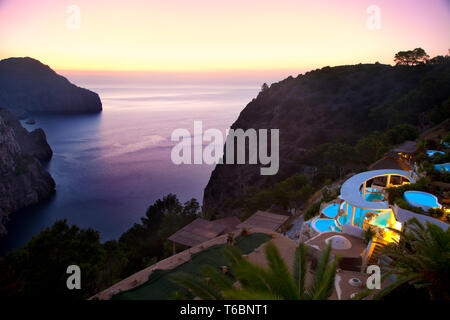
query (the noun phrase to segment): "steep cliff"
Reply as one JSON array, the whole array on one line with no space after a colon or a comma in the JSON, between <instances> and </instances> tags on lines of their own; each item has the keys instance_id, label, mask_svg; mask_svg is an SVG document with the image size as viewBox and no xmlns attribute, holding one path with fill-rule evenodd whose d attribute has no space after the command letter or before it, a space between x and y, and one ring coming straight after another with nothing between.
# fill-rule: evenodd
<instances>
[{"instance_id":1,"label":"steep cliff","mask_svg":"<svg viewBox=\"0 0 450 320\"><path fill-rule=\"evenodd\" d=\"M0 109L0 236L5 234L6 230L3 224L7 218L9 214L20 209L38 202L49 197L55 191L55 183L51 176L42 166L40 161L48 161L52 155L52 151L47 143L45 135L42 129L35 130L31 133L24 129L16 118L11 113L4 109Z\"/></svg>"},{"instance_id":2,"label":"steep cliff","mask_svg":"<svg viewBox=\"0 0 450 320\"><path fill-rule=\"evenodd\" d=\"M78 87L71 83L65 78L59 75L48 66L43 64L37 60L27 57L25 58L9 58L0 61L0 105L9 109L15 115L22 118L26 117L30 113L80 114L83 113L96 113L102 111L102 105L98 94L83 88Z\"/></svg>"},{"instance_id":3,"label":"steep cliff","mask_svg":"<svg viewBox=\"0 0 450 320\"><path fill-rule=\"evenodd\" d=\"M377 131L382 132L400 124L407 123L420 129L428 125L428 114L432 109L439 113L440 103L449 98L450 86L450 64L426 65L412 67L402 66L394 67L376 63L334 67L327 67L289 78L274 84L264 90L244 108L231 128L236 129L271 129L276 128L280 130L279 156L280 166L278 173L272 176L261 176L259 165L238 165L222 164L216 166L204 191L203 208L204 213L217 213L222 215L239 214L239 208L228 208L224 203L236 200L250 187L260 189L297 173L306 174L312 181L320 170L317 161L311 161L313 151L326 144L355 146L359 139ZM349 168L343 165L335 166L338 159L331 153L322 153L333 170L337 169L339 178L339 170L352 169L352 154L339 155L339 150L334 153L346 158L344 162Z\"/></svg>"}]
</instances>

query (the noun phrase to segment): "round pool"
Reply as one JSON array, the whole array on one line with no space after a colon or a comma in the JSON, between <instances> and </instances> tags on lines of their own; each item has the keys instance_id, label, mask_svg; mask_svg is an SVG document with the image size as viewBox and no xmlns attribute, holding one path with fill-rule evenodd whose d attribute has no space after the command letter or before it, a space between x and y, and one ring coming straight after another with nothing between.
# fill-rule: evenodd
<instances>
[{"instance_id":1,"label":"round pool","mask_svg":"<svg viewBox=\"0 0 450 320\"><path fill-rule=\"evenodd\" d=\"M438 170L442 172L446 172L444 171L450 172L450 163L446 163L442 164L437 164L433 166Z\"/></svg>"},{"instance_id":2,"label":"round pool","mask_svg":"<svg viewBox=\"0 0 450 320\"><path fill-rule=\"evenodd\" d=\"M441 151L433 150L427 150L426 152L429 157L433 157L435 154L439 154L444 155L445 153Z\"/></svg>"},{"instance_id":3,"label":"round pool","mask_svg":"<svg viewBox=\"0 0 450 320\"><path fill-rule=\"evenodd\" d=\"M322 212L323 214L330 218L334 218L338 213L339 209L339 204L335 203L333 204L332 204L323 209Z\"/></svg>"},{"instance_id":4,"label":"round pool","mask_svg":"<svg viewBox=\"0 0 450 320\"><path fill-rule=\"evenodd\" d=\"M429 193L418 191L405 191L404 196L405 200L411 205L417 207L421 207L424 211L428 211L431 208L442 207L442 206L438 201L437 197Z\"/></svg>"},{"instance_id":5,"label":"round pool","mask_svg":"<svg viewBox=\"0 0 450 320\"><path fill-rule=\"evenodd\" d=\"M320 232L331 231L340 231L340 229L338 228L334 219L316 219L312 224L312 228L317 232L322 233Z\"/></svg>"}]
</instances>

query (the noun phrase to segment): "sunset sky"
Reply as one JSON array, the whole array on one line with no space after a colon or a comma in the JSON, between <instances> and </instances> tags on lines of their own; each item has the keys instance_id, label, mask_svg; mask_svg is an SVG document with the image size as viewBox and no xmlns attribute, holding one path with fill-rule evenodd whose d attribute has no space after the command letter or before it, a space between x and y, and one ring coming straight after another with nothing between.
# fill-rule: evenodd
<instances>
[{"instance_id":1,"label":"sunset sky","mask_svg":"<svg viewBox=\"0 0 450 320\"><path fill-rule=\"evenodd\" d=\"M132 70L167 71L257 70L278 70L296 68L306 69L345 64L382 62L393 63L393 56L396 51L423 47L431 56L447 53L450 46L450 0L411 1L373 0L308 1L296 0L129 0L125 1L105 0L0 0L0 58L15 56L31 56L58 70ZM66 25L70 14L66 10L71 4L80 7L80 29L71 29ZM380 7L380 29L371 29L366 25L370 15L366 10L371 4Z\"/></svg>"}]
</instances>

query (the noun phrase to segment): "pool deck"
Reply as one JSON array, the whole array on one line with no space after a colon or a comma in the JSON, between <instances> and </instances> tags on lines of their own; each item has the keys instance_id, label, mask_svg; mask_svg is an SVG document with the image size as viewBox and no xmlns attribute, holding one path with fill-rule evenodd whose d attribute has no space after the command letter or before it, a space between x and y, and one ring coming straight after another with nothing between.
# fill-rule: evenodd
<instances>
[{"instance_id":1,"label":"pool deck","mask_svg":"<svg viewBox=\"0 0 450 320\"><path fill-rule=\"evenodd\" d=\"M354 293L358 293L366 289L366 283L369 276L368 274L351 271L343 270L338 270L335 280L335 290L332 296L332 300L347 300L351 299L351 295ZM353 278L357 278L361 280L361 286L356 287L351 285L348 281ZM385 282L384 285L382 283L382 288L388 285ZM380 290L375 290L371 295L372 295Z\"/></svg>"},{"instance_id":2,"label":"pool deck","mask_svg":"<svg viewBox=\"0 0 450 320\"><path fill-rule=\"evenodd\" d=\"M342 236L346 238L351 242L352 246L350 249L344 250L331 249L331 253L335 256L339 255L340 257L356 258L361 257L363 252L368 245L364 243L362 239L347 234L342 232L325 231L312 238L304 243L307 244L314 248L315 248L321 251L325 250L327 246L325 240L332 236L337 235Z\"/></svg>"}]
</instances>

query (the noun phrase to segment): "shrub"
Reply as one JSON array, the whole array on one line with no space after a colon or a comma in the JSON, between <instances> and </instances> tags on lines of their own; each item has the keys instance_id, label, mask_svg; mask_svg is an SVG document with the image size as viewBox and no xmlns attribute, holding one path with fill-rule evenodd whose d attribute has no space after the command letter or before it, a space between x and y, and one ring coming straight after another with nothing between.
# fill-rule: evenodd
<instances>
[{"instance_id":1,"label":"shrub","mask_svg":"<svg viewBox=\"0 0 450 320\"><path fill-rule=\"evenodd\" d=\"M227 235L227 244L229 245L233 245L235 244L235 240L233 232L229 232Z\"/></svg>"},{"instance_id":2,"label":"shrub","mask_svg":"<svg viewBox=\"0 0 450 320\"><path fill-rule=\"evenodd\" d=\"M250 234L250 230L249 232L248 228L244 227L245 228L242 228L240 235L245 236L251 235Z\"/></svg>"},{"instance_id":3,"label":"shrub","mask_svg":"<svg viewBox=\"0 0 450 320\"><path fill-rule=\"evenodd\" d=\"M324 202L323 200L318 202L310 206L304 215L304 221L306 221L319 214L321 204Z\"/></svg>"},{"instance_id":4,"label":"shrub","mask_svg":"<svg viewBox=\"0 0 450 320\"><path fill-rule=\"evenodd\" d=\"M431 216L434 217L438 218L443 217L445 213L443 209L439 208L430 208L427 213Z\"/></svg>"},{"instance_id":5,"label":"shrub","mask_svg":"<svg viewBox=\"0 0 450 320\"><path fill-rule=\"evenodd\" d=\"M373 228L369 226L365 231L364 229L363 238L364 236L364 241L365 243L369 243L376 234L376 232Z\"/></svg>"}]
</instances>

